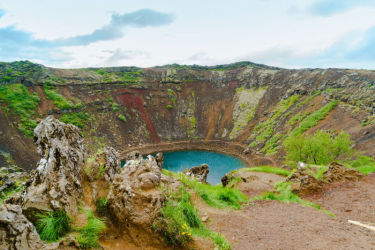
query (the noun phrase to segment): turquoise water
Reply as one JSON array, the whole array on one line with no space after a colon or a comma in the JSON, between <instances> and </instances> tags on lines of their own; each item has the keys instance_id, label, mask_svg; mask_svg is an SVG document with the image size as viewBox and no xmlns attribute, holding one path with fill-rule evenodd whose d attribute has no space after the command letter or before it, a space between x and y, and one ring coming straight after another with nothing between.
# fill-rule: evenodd
<instances>
[{"instance_id":1,"label":"turquoise water","mask_svg":"<svg viewBox=\"0 0 375 250\"><path fill-rule=\"evenodd\" d=\"M168 152L164 153L164 159L163 168L175 172L181 172L185 169L190 168L194 166L198 166L204 163L208 164L210 172L209 172L207 180L210 183L214 185L221 182L221 178L228 172L237 169L242 168L246 166L241 160L235 157L219 153L214 152L200 151L176 151L174 152Z\"/></svg>"}]
</instances>

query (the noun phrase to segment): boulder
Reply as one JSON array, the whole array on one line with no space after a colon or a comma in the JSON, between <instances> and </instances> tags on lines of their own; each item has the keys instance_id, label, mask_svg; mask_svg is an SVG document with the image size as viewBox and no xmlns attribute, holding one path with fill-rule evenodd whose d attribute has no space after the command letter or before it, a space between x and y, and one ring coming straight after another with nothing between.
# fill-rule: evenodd
<instances>
[{"instance_id":1,"label":"boulder","mask_svg":"<svg viewBox=\"0 0 375 250\"><path fill-rule=\"evenodd\" d=\"M79 130L76 126L70 124L68 125L51 116L49 116L41 121L34 130L34 137L38 152L42 157L38 164L37 168L31 174L30 181L25 183L26 188L23 194L22 208L29 219L33 219L34 211L63 209L73 216L77 211L77 207L80 195L82 191L81 180L81 172L85 159L85 155L83 143L83 138Z\"/></svg>"},{"instance_id":2,"label":"boulder","mask_svg":"<svg viewBox=\"0 0 375 250\"><path fill-rule=\"evenodd\" d=\"M109 195L109 208L111 213L119 224L124 225L132 224L138 228L149 229L157 215L158 215L163 201L163 192L157 188L161 180L161 172L156 160L153 156L149 156L144 160L140 154L133 154L133 158L127 161L121 172L115 178L112 184Z\"/></svg>"},{"instance_id":3,"label":"boulder","mask_svg":"<svg viewBox=\"0 0 375 250\"><path fill-rule=\"evenodd\" d=\"M199 166L193 167L189 169L186 169L184 172L185 175L188 176L192 177L196 179L200 182L203 183L207 183L207 176L209 172L209 168L207 164L202 164Z\"/></svg>"},{"instance_id":4,"label":"boulder","mask_svg":"<svg viewBox=\"0 0 375 250\"><path fill-rule=\"evenodd\" d=\"M5 204L0 206L0 249L46 249L45 245L41 240L33 224L23 215L21 207L17 205Z\"/></svg>"},{"instance_id":5,"label":"boulder","mask_svg":"<svg viewBox=\"0 0 375 250\"><path fill-rule=\"evenodd\" d=\"M160 153L157 153L155 158L157 162L157 166L158 165L160 170L162 170L164 160L164 156L162 152L158 152Z\"/></svg>"},{"instance_id":6,"label":"boulder","mask_svg":"<svg viewBox=\"0 0 375 250\"><path fill-rule=\"evenodd\" d=\"M355 169L345 167L345 166L340 164L336 162L332 162L329 166L328 170L323 174L323 180L329 183L343 181L347 180L356 181L363 177L365 175Z\"/></svg>"}]
</instances>

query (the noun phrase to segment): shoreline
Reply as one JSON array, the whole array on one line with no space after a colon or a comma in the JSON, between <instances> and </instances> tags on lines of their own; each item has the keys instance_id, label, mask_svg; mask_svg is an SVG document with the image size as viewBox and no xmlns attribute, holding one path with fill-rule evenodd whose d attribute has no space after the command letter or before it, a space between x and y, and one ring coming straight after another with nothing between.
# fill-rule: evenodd
<instances>
[{"instance_id":1,"label":"shoreline","mask_svg":"<svg viewBox=\"0 0 375 250\"><path fill-rule=\"evenodd\" d=\"M207 151L220 153L233 156L238 158L242 160L248 167L252 166L269 165L276 166L275 161L270 158L255 154L251 152L247 154L243 153L247 146L242 144L237 143L217 140L190 140L192 141L184 140L186 141L163 142L151 144L146 144L138 146L130 147L120 152L120 158L122 162L125 158L126 154L127 154L133 151L139 151L142 155L146 155L161 152L167 152L197 150Z\"/></svg>"}]
</instances>

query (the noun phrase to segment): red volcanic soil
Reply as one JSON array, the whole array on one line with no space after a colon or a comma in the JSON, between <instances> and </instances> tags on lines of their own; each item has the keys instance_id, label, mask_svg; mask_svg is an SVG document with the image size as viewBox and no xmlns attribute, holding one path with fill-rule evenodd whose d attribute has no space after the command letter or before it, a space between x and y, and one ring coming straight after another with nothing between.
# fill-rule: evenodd
<instances>
[{"instance_id":1,"label":"red volcanic soil","mask_svg":"<svg viewBox=\"0 0 375 250\"><path fill-rule=\"evenodd\" d=\"M335 218L331 217L319 210L309 207L304 207L298 204L287 204L276 201L257 201L241 210L231 211L216 209L208 206L198 198L196 202L201 213L206 213L209 217L208 227L214 231L222 233L232 245L232 249L241 249L245 250L252 249L375 249L375 232L359 226L348 223L348 219L357 220L365 224L375 223L375 175L363 178L360 182L348 182L326 189L320 197L311 201L322 204L322 208L330 211L335 214Z\"/></svg>"},{"instance_id":2,"label":"red volcanic soil","mask_svg":"<svg viewBox=\"0 0 375 250\"><path fill-rule=\"evenodd\" d=\"M144 120L146 124L147 129L149 130L152 138L153 138L154 142L160 142L160 139L153 125L150 117L149 114L144 107L142 98L135 93L126 93L118 96L118 99L125 105L129 108L133 108L135 107L140 111L141 115Z\"/></svg>"}]
</instances>

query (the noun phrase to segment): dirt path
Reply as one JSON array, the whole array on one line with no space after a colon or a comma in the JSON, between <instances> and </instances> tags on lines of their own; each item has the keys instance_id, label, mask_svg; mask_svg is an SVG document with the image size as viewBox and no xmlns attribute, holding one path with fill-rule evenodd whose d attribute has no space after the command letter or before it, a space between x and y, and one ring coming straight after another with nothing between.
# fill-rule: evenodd
<instances>
[{"instance_id":1,"label":"dirt path","mask_svg":"<svg viewBox=\"0 0 375 250\"><path fill-rule=\"evenodd\" d=\"M197 205L202 213L207 213L211 220L207 225L213 230L222 233L231 243L233 249L358 249L375 249L375 232L359 226L348 223L348 219L357 220L366 224L375 223L375 175L365 178L359 182L342 184L328 189L318 198L309 197L311 200L334 213L337 217L333 218L316 209L295 204L287 204L276 201L258 201L237 211L228 211L211 208L198 199Z\"/></svg>"}]
</instances>

